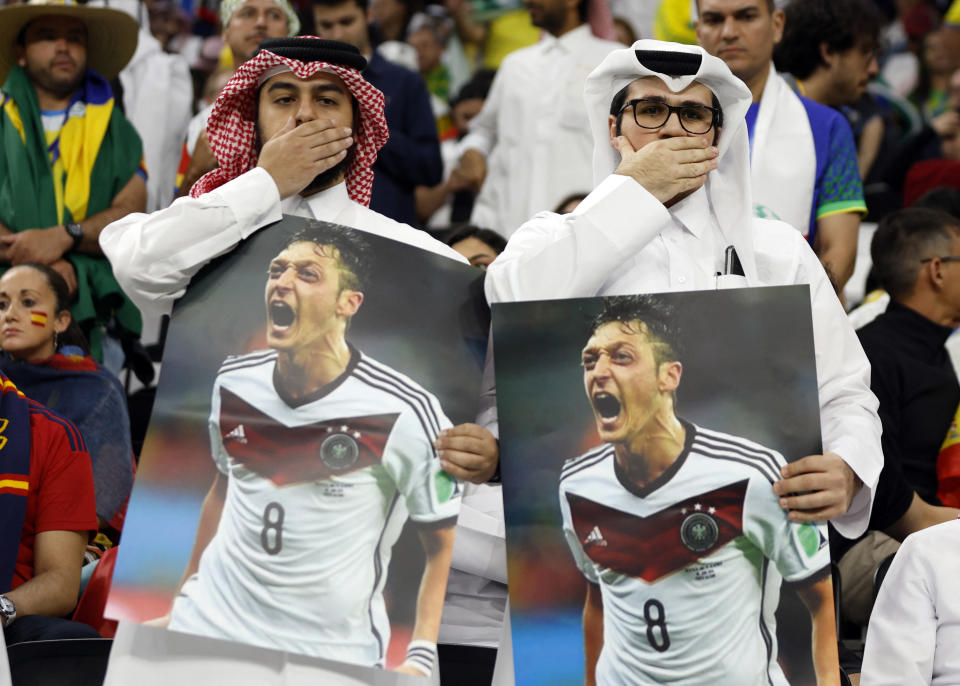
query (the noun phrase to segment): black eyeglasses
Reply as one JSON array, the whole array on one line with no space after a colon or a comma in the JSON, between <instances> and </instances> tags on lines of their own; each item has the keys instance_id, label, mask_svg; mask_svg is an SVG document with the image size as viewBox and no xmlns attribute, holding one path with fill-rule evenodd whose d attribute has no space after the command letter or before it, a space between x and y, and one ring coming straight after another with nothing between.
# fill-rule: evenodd
<instances>
[{"instance_id":1,"label":"black eyeglasses","mask_svg":"<svg viewBox=\"0 0 960 686\"><path fill-rule=\"evenodd\" d=\"M921 259L920 262L923 263L929 262L935 259L938 259L942 262L951 262L960 261L960 255L950 255L946 256L930 257Z\"/></svg>"},{"instance_id":2,"label":"black eyeglasses","mask_svg":"<svg viewBox=\"0 0 960 686\"><path fill-rule=\"evenodd\" d=\"M620 112L621 116L629 107L633 109L634 120L639 127L649 129L657 129L665 125L672 113L676 113L682 128L690 134L705 134L715 125L721 111L719 108L703 105L694 105L690 104L675 106L656 100L642 99L635 99L627 102Z\"/></svg>"}]
</instances>

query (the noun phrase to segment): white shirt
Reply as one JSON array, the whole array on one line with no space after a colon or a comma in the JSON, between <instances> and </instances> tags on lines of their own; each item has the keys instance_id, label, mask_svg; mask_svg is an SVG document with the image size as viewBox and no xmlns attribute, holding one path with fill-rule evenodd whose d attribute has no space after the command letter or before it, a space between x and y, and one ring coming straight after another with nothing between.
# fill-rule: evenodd
<instances>
[{"instance_id":1,"label":"white shirt","mask_svg":"<svg viewBox=\"0 0 960 686\"><path fill-rule=\"evenodd\" d=\"M280 220L283 214L319 219L352 227L421 248L463 262L467 261L460 254L425 233L374 212L349 198L344 182L307 197L295 195L281 201L276 185L266 170L257 167L199 198L180 198L163 211L150 214L132 213L108 225L100 235L101 248L113 267L115 276L127 295L145 312L169 315L174 301L183 295L190 280L208 261L229 251L241 241L263 227Z\"/></svg>"},{"instance_id":2,"label":"white shirt","mask_svg":"<svg viewBox=\"0 0 960 686\"><path fill-rule=\"evenodd\" d=\"M955 686L960 683L960 520L947 522L913 533L905 539L885 576L872 612L866 639L860 683L864 686Z\"/></svg>"},{"instance_id":3,"label":"white shirt","mask_svg":"<svg viewBox=\"0 0 960 686\"><path fill-rule=\"evenodd\" d=\"M226 359L214 383L209 424L212 457L229 484L217 531L201 557L198 571L186 581L171 611L170 629L360 664L384 666L391 631L383 596L392 549L407 518L420 523L451 526L456 520L461 490L450 476L443 474L433 444L440 430L451 425L435 397L406 376L354 349L344 374L294 405L275 388L276 350L264 350Z\"/></svg>"},{"instance_id":4,"label":"white shirt","mask_svg":"<svg viewBox=\"0 0 960 686\"><path fill-rule=\"evenodd\" d=\"M669 210L631 178L614 174L604 179L573 213L563 216L547 213L537 215L512 237L506 249L488 269L485 289L490 303L705 289L748 285L742 276L716 276L727 243L703 188ZM818 260L798 231L781 222L752 218L752 234L758 280L763 285L809 284L811 302L824 450L839 454L863 482L847 513L831 520L841 534L854 539L866 530L875 486L882 466L877 400L870 390L870 365ZM706 207L708 214L695 216Z\"/></svg>"},{"instance_id":5,"label":"white shirt","mask_svg":"<svg viewBox=\"0 0 960 686\"><path fill-rule=\"evenodd\" d=\"M599 585L603 600L603 647L596 668L597 685L713 684L723 686L769 683L786 686L787 682L778 664L774 612L779 600L780 578L799 583L830 566L825 525L791 523L771 487L785 461L783 455L743 438L700 428L685 422L686 440L682 453L665 473L641 489L625 478L609 443L565 463L560 479L560 505L566 539L578 567L589 582Z\"/></svg>"},{"instance_id":6,"label":"white shirt","mask_svg":"<svg viewBox=\"0 0 960 686\"><path fill-rule=\"evenodd\" d=\"M611 50L622 45L594 37L588 25L582 25L558 38L547 34L535 45L513 52L504 58L482 110L470 123L470 132L463 142L463 149L475 148L487 157L487 177L474 205L471 223L493 229L508 237L524 222L537 212L552 209L568 194L588 191L593 185L591 167L593 144L582 91L587 76Z\"/></svg>"}]
</instances>

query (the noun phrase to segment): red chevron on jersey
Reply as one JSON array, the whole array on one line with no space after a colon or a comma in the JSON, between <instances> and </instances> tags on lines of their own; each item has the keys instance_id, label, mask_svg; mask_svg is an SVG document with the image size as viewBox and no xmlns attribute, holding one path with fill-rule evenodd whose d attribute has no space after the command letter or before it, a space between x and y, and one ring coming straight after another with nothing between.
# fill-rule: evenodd
<instances>
[{"instance_id":1,"label":"red chevron on jersey","mask_svg":"<svg viewBox=\"0 0 960 686\"><path fill-rule=\"evenodd\" d=\"M296 427L284 426L228 390L221 387L220 431L224 447L231 457L248 469L280 486L322 480L356 471L381 462L387 441L399 414L389 414L332 419Z\"/></svg>"},{"instance_id":2,"label":"red chevron on jersey","mask_svg":"<svg viewBox=\"0 0 960 686\"><path fill-rule=\"evenodd\" d=\"M647 517L631 514L570 493L565 494L570 507L574 529L585 553L599 566L652 583L705 557L742 534L742 517L748 479L687 499Z\"/></svg>"}]
</instances>

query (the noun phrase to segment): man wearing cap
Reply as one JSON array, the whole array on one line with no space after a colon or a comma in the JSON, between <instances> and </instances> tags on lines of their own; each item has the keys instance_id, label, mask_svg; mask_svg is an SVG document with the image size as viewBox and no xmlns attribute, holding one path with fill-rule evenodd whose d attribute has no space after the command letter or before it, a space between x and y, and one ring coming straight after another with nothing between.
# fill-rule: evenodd
<instances>
[{"instance_id":1,"label":"man wearing cap","mask_svg":"<svg viewBox=\"0 0 960 686\"><path fill-rule=\"evenodd\" d=\"M138 24L123 11L39 2L0 8L0 77L3 81L0 122L0 260L8 265L35 261L56 268L78 294L72 313L87 335L96 356L101 356L101 331L109 324L118 326L120 339L140 335L140 315L118 286L98 246L98 234L107 223L145 207L146 187L139 136L115 106L108 80L116 76L136 49Z\"/></svg>"},{"instance_id":2,"label":"man wearing cap","mask_svg":"<svg viewBox=\"0 0 960 686\"><path fill-rule=\"evenodd\" d=\"M841 114L826 106L797 94L774 69L773 52L784 31L784 11L776 8L773 0L698 0L697 42L711 54L724 60L734 74L750 88L753 100L746 119L751 145L751 177L756 215L781 219L806 235L839 292L853 272L861 214L866 212L855 143L849 126Z\"/></svg>"},{"instance_id":3,"label":"man wearing cap","mask_svg":"<svg viewBox=\"0 0 960 686\"><path fill-rule=\"evenodd\" d=\"M594 189L570 215L541 214L525 224L512 238L503 254L489 267L486 288L490 302L773 285L810 284L819 387L824 454L802 457L786 466L774 488L793 521L822 521L829 518L843 535L860 535L868 522L873 490L882 464L877 402L869 387L869 365L822 268L801 235L782 222L752 217L749 152L744 115L752 100L750 92L723 62L698 47L639 40L632 48L612 52L588 78L585 93L594 141Z\"/></svg>"},{"instance_id":4,"label":"man wearing cap","mask_svg":"<svg viewBox=\"0 0 960 686\"><path fill-rule=\"evenodd\" d=\"M253 56L263 39L297 35L300 29L300 21L288 0L225 0L220 6L220 16L222 27L221 35L231 52L235 69ZM180 196L187 194L194 183L204 174L216 167L216 160L211 151L205 130L213 105L210 105L196 114L190 121L182 153L180 167L183 171L183 176L178 183Z\"/></svg>"},{"instance_id":5,"label":"man wearing cap","mask_svg":"<svg viewBox=\"0 0 960 686\"><path fill-rule=\"evenodd\" d=\"M193 197L176 200L168 209L148 215L131 215L111 225L102 236L102 247L112 262L118 279L143 309L167 314L194 274L210 260L233 249L244 238L288 214L324 220L364 230L462 261L461 255L422 232L371 211L368 206L372 184L372 162L389 135L383 115L383 96L360 75L366 61L354 46L338 42L306 37L264 41L256 56L241 66L222 92L211 115L208 131L220 167L201 178L191 191ZM443 468L454 477L483 482L492 476L498 456L496 442L488 431L472 423L443 431L436 444Z\"/></svg>"},{"instance_id":6,"label":"man wearing cap","mask_svg":"<svg viewBox=\"0 0 960 686\"><path fill-rule=\"evenodd\" d=\"M586 191L590 185L588 167L592 142L588 133L582 93L585 76L619 43L595 37L588 22L589 0L529 0L525 3L533 25L544 29L538 44L513 52L504 59L481 111L470 123L469 133L461 143L462 154L459 173L479 190L471 217L472 224L493 229L508 237L534 213L554 207L563 198L573 193Z\"/></svg>"}]
</instances>

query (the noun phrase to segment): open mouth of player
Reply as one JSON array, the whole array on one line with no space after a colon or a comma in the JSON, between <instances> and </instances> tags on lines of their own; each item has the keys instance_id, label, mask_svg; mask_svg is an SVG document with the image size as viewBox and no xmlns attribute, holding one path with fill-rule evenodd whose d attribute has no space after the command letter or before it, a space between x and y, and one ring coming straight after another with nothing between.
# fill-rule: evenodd
<instances>
[{"instance_id":1,"label":"open mouth of player","mask_svg":"<svg viewBox=\"0 0 960 686\"><path fill-rule=\"evenodd\" d=\"M605 392L601 392L594 395L592 398L593 405L596 411L601 418L608 421L614 420L620 415L621 407L620 401L614 396Z\"/></svg>"},{"instance_id":2,"label":"open mouth of player","mask_svg":"<svg viewBox=\"0 0 960 686\"><path fill-rule=\"evenodd\" d=\"M286 329L293 325L296 319L295 313L292 307L287 303L280 301L273 301L269 307L269 315L271 323L276 329Z\"/></svg>"}]
</instances>

